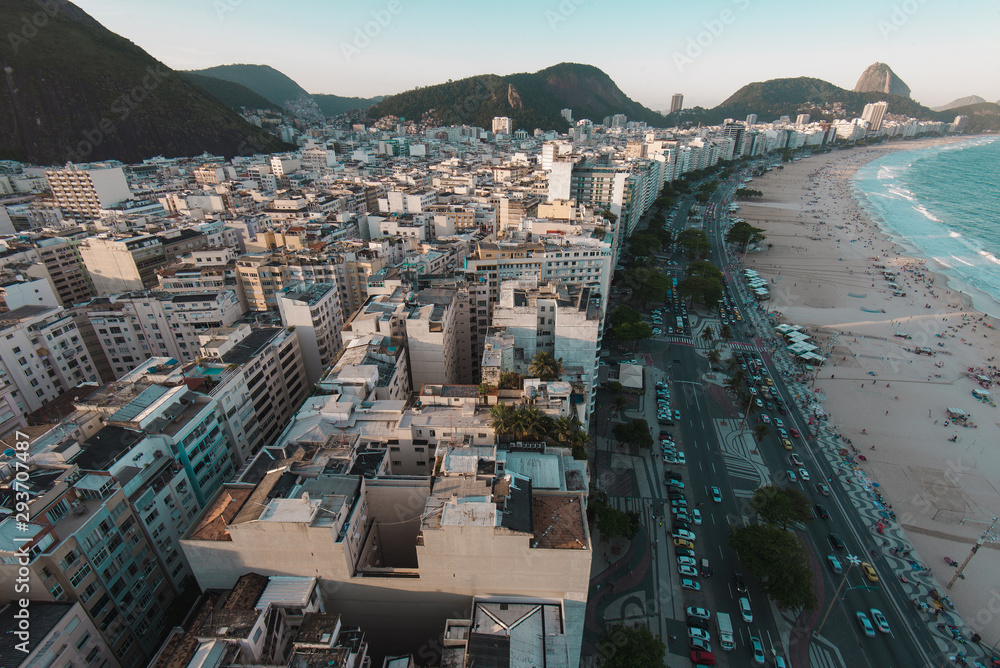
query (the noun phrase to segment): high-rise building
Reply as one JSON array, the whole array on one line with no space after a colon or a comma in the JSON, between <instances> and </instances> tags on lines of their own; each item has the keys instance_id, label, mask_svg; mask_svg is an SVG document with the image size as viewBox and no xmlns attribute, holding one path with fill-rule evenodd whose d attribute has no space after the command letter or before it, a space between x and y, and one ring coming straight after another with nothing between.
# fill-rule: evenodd
<instances>
[{"instance_id":1,"label":"high-rise building","mask_svg":"<svg viewBox=\"0 0 1000 668\"><path fill-rule=\"evenodd\" d=\"M493 118L492 123L492 130L494 134L503 134L508 135L512 134L512 122L510 118L498 116Z\"/></svg>"},{"instance_id":2,"label":"high-rise building","mask_svg":"<svg viewBox=\"0 0 1000 668\"><path fill-rule=\"evenodd\" d=\"M20 628L21 620L14 616L20 610L17 603L11 603L0 609L0 636L9 639L18 638L18 643L11 641L0 652L5 668L33 668L39 666L100 666L104 668L119 668L120 664L79 602L45 602L32 599L29 605L30 630L26 632ZM25 633L26 641L21 645L18 633Z\"/></svg>"},{"instance_id":3,"label":"high-rise building","mask_svg":"<svg viewBox=\"0 0 1000 668\"><path fill-rule=\"evenodd\" d=\"M683 107L683 93L674 93L671 99L670 113L674 113L681 110Z\"/></svg>"},{"instance_id":4,"label":"high-rise building","mask_svg":"<svg viewBox=\"0 0 1000 668\"><path fill-rule=\"evenodd\" d=\"M155 287L157 283L156 270L166 264L167 260L161 239L154 235L138 235L131 237L90 237L80 247L81 259L92 280L95 292L98 296L133 290L139 290Z\"/></svg>"},{"instance_id":5,"label":"high-rise building","mask_svg":"<svg viewBox=\"0 0 1000 668\"><path fill-rule=\"evenodd\" d=\"M45 174L56 204L66 216L89 220L96 220L100 218L100 210L117 204L129 198L131 194L122 167L110 167L106 165L95 164L85 167L71 165L63 169L46 170Z\"/></svg>"},{"instance_id":6,"label":"high-rise building","mask_svg":"<svg viewBox=\"0 0 1000 668\"><path fill-rule=\"evenodd\" d=\"M339 332L344 320L337 287L334 283L316 283L312 284L296 283L283 288L278 294L278 308L283 326L295 329L299 341L309 386L314 385L343 348Z\"/></svg>"},{"instance_id":7,"label":"high-rise building","mask_svg":"<svg viewBox=\"0 0 1000 668\"><path fill-rule=\"evenodd\" d=\"M960 133L964 132L966 128L968 123L969 117L965 115L957 115L953 121L951 131L956 133Z\"/></svg>"},{"instance_id":8,"label":"high-rise building","mask_svg":"<svg viewBox=\"0 0 1000 668\"><path fill-rule=\"evenodd\" d=\"M882 123L888 109L888 104L885 100L873 103L869 103L865 105L862 115L862 119L868 122L868 130L875 133L881 129Z\"/></svg>"},{"instance_id":9,"label":"high-rise building","mask_svg":"<svg viewBox=\"0 0 1000 668\"><path fill-rule=\"evenodd\" d=\"M754 113L748 114L745 120L746 126L749 127L757 123L758 115Z\"/></svg>"},{"instance_id":10,"label":"high-rise building","mask_svg":"<svg viewBox=\"0 0 1000 668\"><path fill-rule=\"evenodd\" d=\"M562 361L564 374L561 379L575 385L577 397L571 402L583 424L588 424L596 398L597 359L601 348L604 316L604 307L600 294L581 284L551 282L533 289L520 282L509 281L502 284L500 299L493 312L493 328L503 330L514 337L515 372L527 375L529 365L537 353L545 352Z\"/></svg>"},{"instance_id":11,"label":"high-rise building","mask_svg":"<svg viewBox=\"0 0 1000 668\"><path fill-rule=\"evenodd\" d=\"M804 114L798 114L796 120L796 125L805 125L809 123L811 119L811 115L806 113Z\"/></svg>"}]
</instances>

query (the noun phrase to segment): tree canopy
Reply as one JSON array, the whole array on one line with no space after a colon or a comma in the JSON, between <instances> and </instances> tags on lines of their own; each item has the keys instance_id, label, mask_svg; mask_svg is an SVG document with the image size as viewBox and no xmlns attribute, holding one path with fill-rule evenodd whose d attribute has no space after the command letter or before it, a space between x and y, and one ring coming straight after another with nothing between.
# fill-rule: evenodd
<instances>
[{"instance_id":1,"label":"tree canopy","mask_svg":"<svg viewBox=\"0 0 1000 668\"><path fill-rule=\"evenodd\" d=\"M738 188L735 193L736 198L740 200L744 200L752 198L759 198L763 196L763 192L755 189L743 188Z\"/></svg>"},{"instance_id":2,"label":"tree canopy","mask_svg":"<svg viewBox=\"0 0 1000 668\"><path fill-rule=\"evenodd\" d=\"M760 583L767 596L782 610L795 610L801 608L813 611L817 605L817 599L812 587L812 573L807 554L801 540L796 534L768 524L730 528L729 543L738 554L741 561Z\"/></svg>"},{"instance_id":3,"label":"tree canopy","mask_svg":"<svg viewBox=\"0 0 1000 668\"><path fill-rule=\"evenodd\" d=\"M686 229L679 234L677 238L677 243L687 251L689 259L705 258L709 255L711 248L707 234L704 230L690 229Z\"/></svg>"},{"instance_id":4,"label":"tree canopy","mask_svg":"<svg viewBox=\"0 0 1000 668\"><path fill-rule=\"evenodd\" d=\"M678 285L678 290L681 295L693 301L707 305L716 304L723 295L722 282L718 279L693 276L682 280Z\"/></svg>"},{"instance_id":5,"label":"tree canopy","mask_svg":"<svg viewBox=\"0 0 1000 668\"><path fill-rule=\"evenodd\" d=\"M648 448L653 445L653 437L651 436L649 426L646 420L639 418L628 422L615 425L612 431L615 439L623 443L634 445L641 447Z\"/></svg>"},{"instance_id":6,"label":"tree canopy","mask_svg":"<svg viewBox=\"0 0 1000 668\"><path fill-rule=\"evenodd\" d=\"M540 351L536 353L529 366L528 372L530 376L545 381L551 381L558 380L561 376L563 372L563 367L561 359L557 360L549 353L544 351Z\"/></svg>"},{"instance_id":7,"label":"tree canopy","mask_svg":"<svg viewBox=\"0 0 1000 668\"><path fill-rule=\"evenodd\" d=\"M811 520L811 515L809 511L810 501L800 490L792 487L781 487L774 485L767 485L757 489L749 502L763 521L769 524L779 525L783 529L791 522L807 522Z\"/></svg>"},{"instance_id":8,"label":"tree canopy","mask_svg":"<svg viewBox=\"0 0 1000 668\"><path fill-rule=\"evenodd\" d=\"M646 626L640 625L635 627L619 623L606 626L602 632L597 644L598 654L598 665L602 668L634 668L638 666L662 666L667 648L661 637L652 633Z\"/></svg>"},{"instance_id":9,"label":"tree canopy","mask_svg":"<svg viewBox=\"0 0 1000 668\"><path fill-rule=\"evenodd\" d=\"M725 239L726 243L737 244L744 252L751 243L757 243L765 238L762 228L757 228L745 222L735 222L726 234Z\"/></svg>"}]
</instances>

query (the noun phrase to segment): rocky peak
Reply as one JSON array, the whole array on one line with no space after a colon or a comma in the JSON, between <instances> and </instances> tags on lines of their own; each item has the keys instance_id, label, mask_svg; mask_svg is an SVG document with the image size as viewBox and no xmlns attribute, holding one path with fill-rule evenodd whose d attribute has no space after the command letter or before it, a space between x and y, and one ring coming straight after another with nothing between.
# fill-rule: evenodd
<instances>
[{"instance_id":1,"label":"rocky peak","mask_svg":"<svg viewBox=\"0 0 1000 668\"><path fill-rule=\"evenodd\" d=\"M867 68L859 79L854 89L855 92L877 92L902 96L910 98L910 89L891 69L886 63L876 62Z\"/></svg>"}]
</instances>

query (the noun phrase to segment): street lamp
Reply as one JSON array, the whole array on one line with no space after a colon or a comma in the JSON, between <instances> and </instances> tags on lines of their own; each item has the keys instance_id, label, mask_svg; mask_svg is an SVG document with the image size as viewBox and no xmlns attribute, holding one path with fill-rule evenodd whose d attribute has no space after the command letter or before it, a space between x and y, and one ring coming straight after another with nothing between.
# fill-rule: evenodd
<instances>
[{"instance_id":1,"label":"street lamp","mask_svg":"<svg viewBox=\"0 0 1000 668\"><path fill-rule=\"evenodd\" d=\"M1000 530L995 529L998 519L997 517L993 517L991 522L988 527L972 547L969 554L958 568L955 574L946 587L950 589L962 574L965 568L982 545L986 542L994 542L1000 539ZM967 521L972 522L980 522L977 520L962 520L961 525Z\"/></svg>"},{"instance_id":2,"label":"street lamp","mask_svg":"<svg viewBox=\"0 0 1000 668\"><path fill-rule=\"evenodd\" d=\"M837 602L841 590L846 582L851 568L860 564L862 560L854 555L848 554L845 559L848 563L848 567L844 572L844 576L834 595L822 620L819 625L813 633L815 635L819 634L823 627L831 611L833 606Z\"/></svg>"}]
</instances>

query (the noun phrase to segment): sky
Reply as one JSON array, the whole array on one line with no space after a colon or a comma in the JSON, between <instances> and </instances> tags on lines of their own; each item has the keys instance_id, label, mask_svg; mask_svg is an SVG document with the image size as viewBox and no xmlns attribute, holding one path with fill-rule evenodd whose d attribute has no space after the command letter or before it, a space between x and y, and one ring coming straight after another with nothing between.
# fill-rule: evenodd
<instances>
[{"instance_id":1,"label":"sky","mask_svg":"<svg viewBox=\"0 0 1000 668\"><path fill-rule=\"evenodd\" d=\"M309 92L366 97L390 94L478 74L533 72L561 62L587 63L605 71L629 97L653 109L668 109L672 93L684 93L684 107L717 105L746 83L784 77L811 76L851 89L868 64L885 61L911 89L912 98L932 108L967 95L979 95L990 101L1000 101L1000 42L994 32L1000 21L1000 4L989 0L952 3L930 0L841 0L833 4L785 0L623 1L593 0L507 0L501 3L449 0L167 0L75 0L76 4L109 29L125 37L174 70L197 69L231 63L267 64L292 78Z\"/></svg>"}]
</instances>

